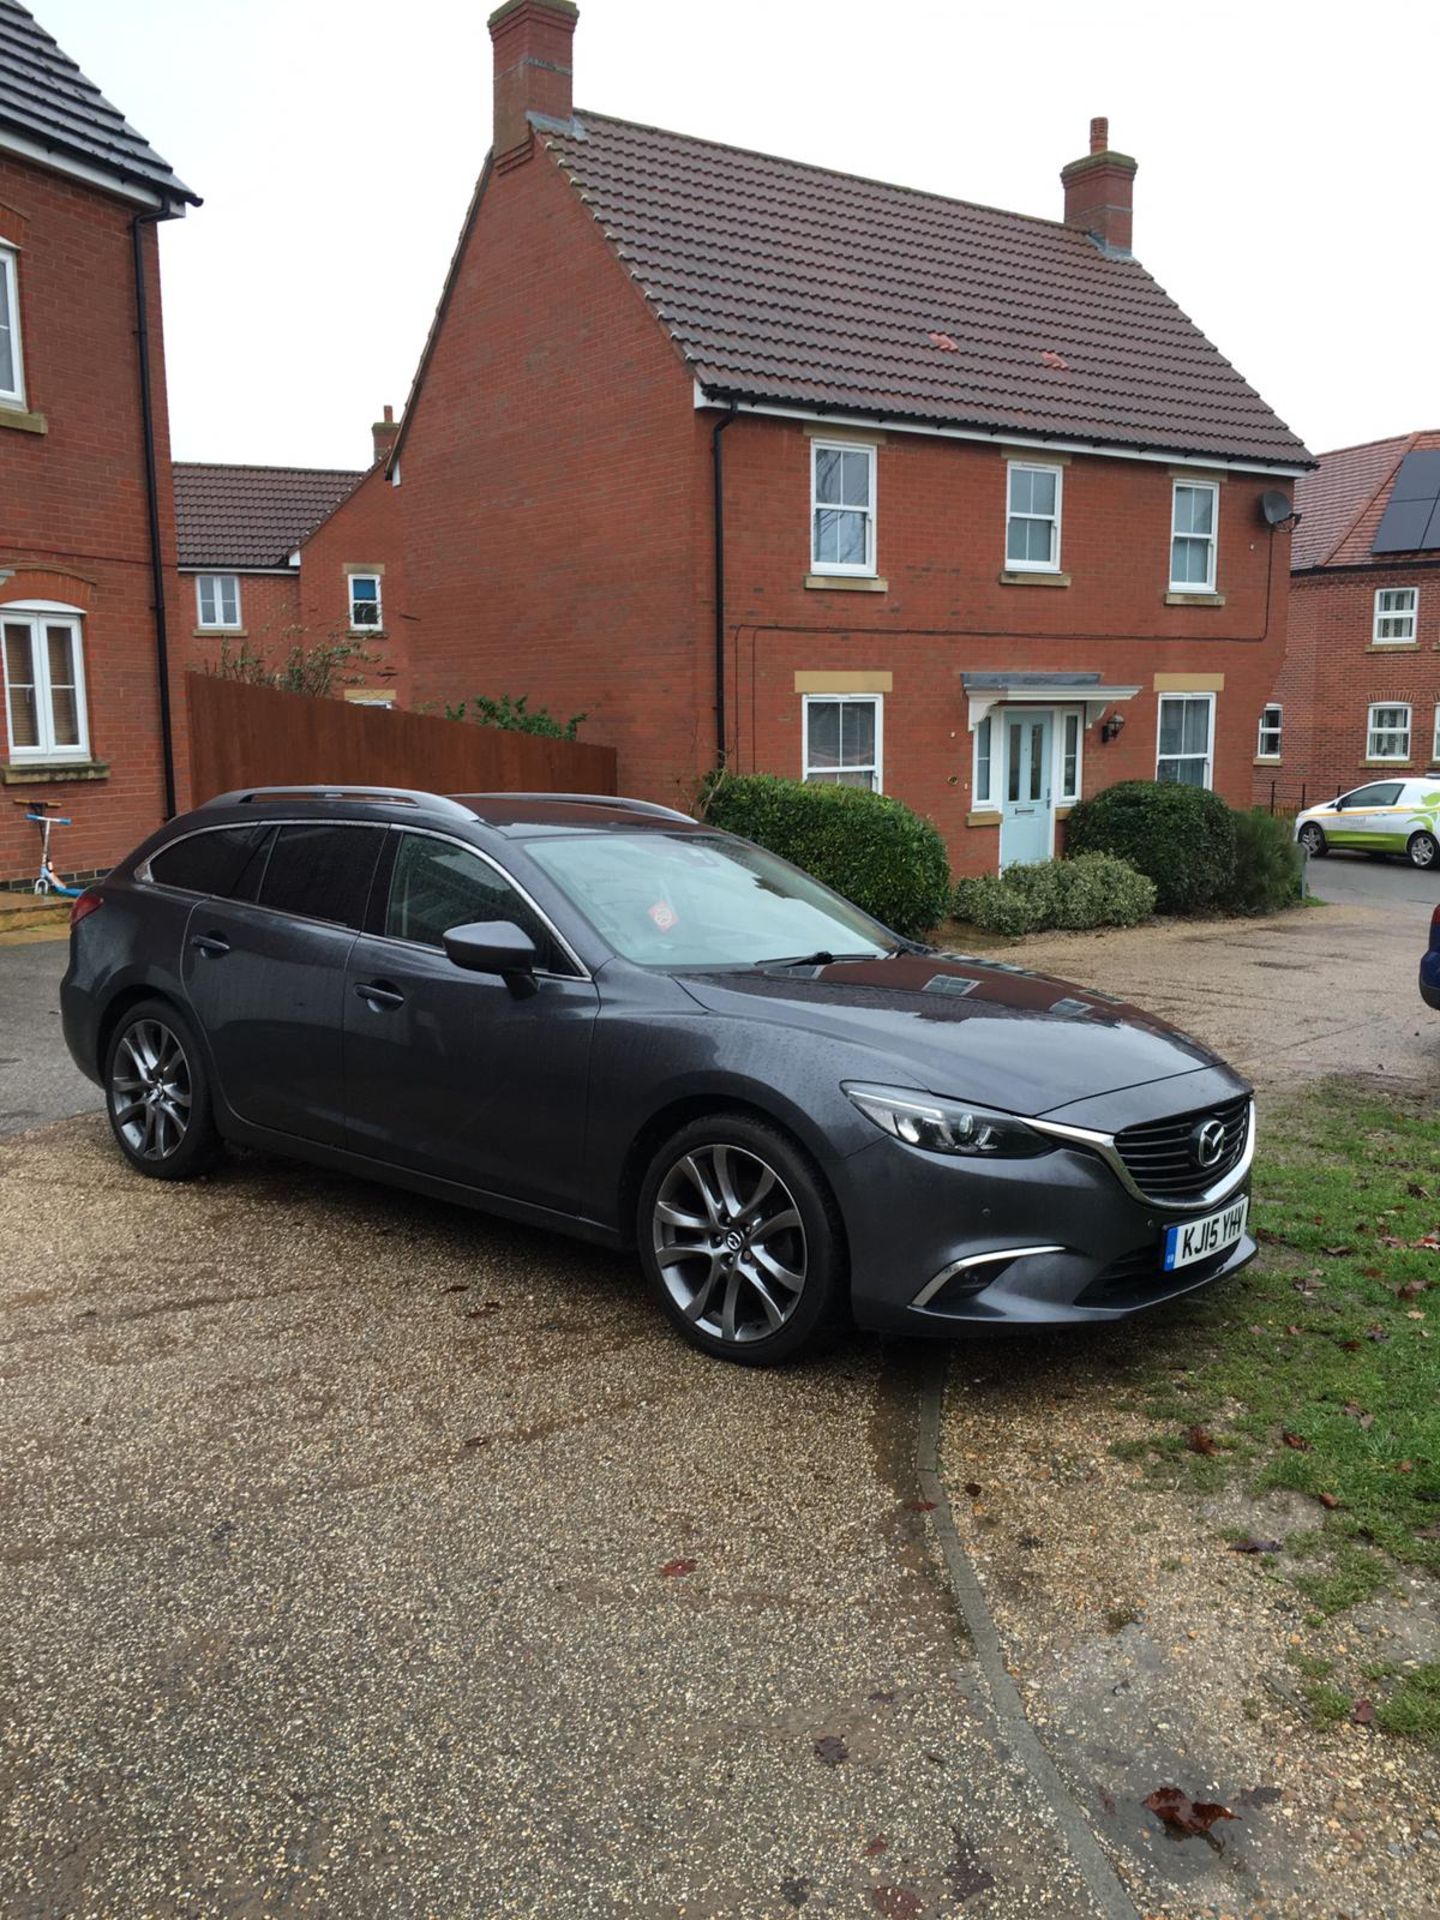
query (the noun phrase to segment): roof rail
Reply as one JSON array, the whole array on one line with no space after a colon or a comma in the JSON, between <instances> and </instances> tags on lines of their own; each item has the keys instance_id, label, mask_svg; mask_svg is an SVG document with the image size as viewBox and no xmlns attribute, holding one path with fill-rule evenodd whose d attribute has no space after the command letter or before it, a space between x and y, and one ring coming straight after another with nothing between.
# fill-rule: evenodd
<instances>
[{"instance_id":1,"label":"roof rail","mask_svg":"<svg viewBox=\"0 0 1440 1920\"><path fill-rule=\"evenodd\" d=\"M456 799L422 790L359 785L296 785L235 790L218 795L204 803L206 808L242 804L262 803L371 802L377 804L412 807L418 810L474 820L473 810Z\"/></svg>"},{"instance_id":2,"label":"roof rail","mask_svg":"<svg viewBox=\"0 0 1440 1920\"><path fill-rule=\"evenodd\" d=\"M646 815L687 821L693 824L693 816L661 804L630 797L590 793L496 791L463 795L464 803L482 803L489 800L508 802L551 802L572 805L589 805L618 809ZM460 797L456 796L456 804L460 804Z\"/></svg>"}]
</instances>

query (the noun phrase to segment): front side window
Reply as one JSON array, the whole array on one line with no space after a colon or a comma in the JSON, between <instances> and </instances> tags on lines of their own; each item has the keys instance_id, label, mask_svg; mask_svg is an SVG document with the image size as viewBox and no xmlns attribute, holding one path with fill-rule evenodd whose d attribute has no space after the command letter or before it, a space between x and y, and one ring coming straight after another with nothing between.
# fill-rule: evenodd
<instances>
[{"instance_id":1,"label":"front side window","mask_svg":"<svg viewBox=\"0 0 1440 1920\"><path fill-rule=\"evenodd\" d=\"M1062 485L1062 470L1057 467L1011 463L1008 468L1006 567L1013 570L1054 571L1059 569Z\"/></svg>"},{"instance_id":2,"label":"front side window","mask_svg":"<svg viewBox=\"0 0 1440 1920\"><path fill-rule=\"evenodd\" d=\"M1080 792L1081 744L1081 716L1074 711L1063 715L1061 722L1061 758L1059 803L1068 804L1078 800Z\"/></svg>"},{"instance_id":3,"label":"front side window","mask_svg":"<svg viewBox=\"0 0 1440 1920\"><path fill-rule=\"evenodd\" d=\"M803 777L806 782L852 785L880 792L882 781L882 701L880 697L807 697L804 702L804 750Z\"/></svg>"},{"instance_id":4,"label":"front side window","mask_svg":"<svg viewBox=\"0 0 1440 1920\"><path fill-rule=\"evenodd\" d=\"M1372 704L1368 711L1366 759L1408 761L1411 753L1411 709L1409 705L1395 704Z\"/></svg>"},{"instance_id":5,"label":"front side window","mask_svg":"<svg viewBox=\"0 0 1440 1920\"><path fill-rule=\"evenodd\" d=\"M875 484L876 450L872 447L818 442L812 442L812 571L817 573L873 574L875 567Z\"/></svg>"},{"instance_id":6,"label":"front side window","mask_svg":"<svg viewBox=\"0 0 1440 1920\"><path fill-rule=\"evenodd\" d=\"M987 716L975 728L973 794L973 804L977 809L992 804L993 783L992 764L992 749L993 731L991 718Z\"/></svg>"},{"instance_id":7,"label":"front side window","mask_svg":"<svg viewBox=\"0 0 1440 1920\"><path fill-rule=\"evenodd\" d=\"M350 626L355 630L378 630L382 625L381 583L379 575L354 573L348 576Z\"/></svg>"},{"instance_id":8,"label":"front side window","mask_svg":"<svg viewBox=\"0 0 1440 1920\"><path fill-rule=\"evenodd\" d=\"M12 759L84 759L89 752L80 621L77 615L9 606L0 608L9 746Z\"/></svg>"},{"instance_id":9,"label":"front side window","mask_svg":"<svg viewBox=\"0 0 1440 1920\"><path fill-rule=\"evenodd\" d=\"M1338 810L1366 810L1392 806L1398 802L1403 789L1403 783L1374 783L1349 792L1339 797L1335 803Z\"/></svg>"},{"instance_id":10,"label":"front side window","mask_svg":"<svg viewBox=\"0 0 1440 1920\"><path fill-rule=\"evenodd\" d=\"M1418 604L1418 587L1383 588L1376 591L1372 640L1375 645L1413 644L1416 639Z\"/></svg>"},{"instance_id":11,"label":"front side window","mask_svg":"<svg viewBox=\"0 0 1440 1920\"><path fill-rule=\"evenodd\" d=\"M0 244L0 403L24 407L25 394L19 320L18 275L18 256L13 249Z\"/></svg>"},{"instance_id":12,"label":"front side window","mask_svg":"<svg viewBox=\"0 0 1440 1920\"><path fill-rule=\"evenodd\" d=\"M761 847L720 835L647 830L537 840L527 845L528 853L616 952L638 964L660 968L750 966L825 952L837 957L877 957L894 950L894 941L873 919L816 880Z\"/></svg>"},{"instance_id":13,"label":"front side window","mask_svg":"<svg viewBox=\"0 0 1440 1920\"><path fill-rule=\"evenodd\" d=\"M330 922L358 930L363 925L371 881L384 833L376 827L315 822L280 826L271 848L258 899L262 906L310 920Z\"/></svg>"},{"instance_id":14,"label":"front side window","mask_svg":"<svg viewBox=\"0 0 1440 1920\"><path fill-rule=\"evenodd\" d=\"M390 884L384 927L387 936L439 949L444 932L461 925L507 922L520 927L535 942L542 969L572 971L568 967L556 968L555 943L545 923L513 884L479 855L450 841L408 832L401 835Z\"/></svg>"},{"instance_id":15,"label":"front side window","mask_svg":"<svg viewBox=\"0 0 1440 1920\"><path fill-rule=\"evenodd\" d=\"M1214 695L1163 696L1159 703L1157 779L1208 788L1212 784Z\"/></svg>"},{"instance_id":16,"label":"front side window","mask_svg":"<svg viewBox=\"0 0 1440 1920\"><path fill-rule=\"evenodd\" d=\"M1260 718L1257 739L1257 757L1264 759L1278 759L1281 755L1282 725L1282 709L1277 703L1264 707Z\"/></svg>"},{"instance_id":17,"label":"front side window","mask_svg":"<svg viewBox=\"0 0 1440 1920\"><path fill-rule=\"evenodd\" d=\"M221 629L238 629L241 624L239 578L233 574L202 574L197 577L197 601L198 623L202 628Z\"/></svg>"},{"instance_id":18,"label":"front side window","mask_svg":"<svg viewBox=\"0 0 1440 1920\"><path fill-rule=\"evenodd\" d=\"M1181 592L1213 592L1215 588L1219 488L1215 483L1175 482L1173 493L1171 560L1171 590Z\"/></svg>"}]
</instances>

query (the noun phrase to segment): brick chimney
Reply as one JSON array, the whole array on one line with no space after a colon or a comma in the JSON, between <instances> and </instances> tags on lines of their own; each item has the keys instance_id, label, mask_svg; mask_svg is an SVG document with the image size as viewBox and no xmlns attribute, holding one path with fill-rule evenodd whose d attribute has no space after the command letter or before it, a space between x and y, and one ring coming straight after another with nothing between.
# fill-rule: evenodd
<instances>
[{"instance_id":1,"label":"brick chimney","mask_svg":"<svg viewBox=\"0 0 1440 1920\"><path fill-rule=\"evenodd\" d=\"M572 116L572 44L579 11L572 0L507 0L490 15L489 26L494 52L494 111L493 152L497 161L528 148L530 139L529 115L533 113L555 121L568 122Z\"/></svg>"},{"instance_id":2,"label":"brick chimney","mask_svg":"<svg viewBox=\"0 0 1440 1920\"><path fill-rule=\"evenodd\" d=\"M1065 193L1064 222L1087 232L1108 252L1129 255L1132 244L1133 183L1137 167L1136 159L1109 149L1107 117L1097 117L1090 121L1090 153L1063 168L1061 178Z\"/></svg>"},{"instance_id":3,"label":"brick chimney","mask_svg":"<svg viewBox=\"0 0 1440 1920\"><path fill-rule=\"evenodd\" d=\"M400 429L399 424L394 419L392 406L387 404L383 409L383 419L372 424L373 458L376 465L388 459L398 437Z\"/></svg>"}]
</instances>

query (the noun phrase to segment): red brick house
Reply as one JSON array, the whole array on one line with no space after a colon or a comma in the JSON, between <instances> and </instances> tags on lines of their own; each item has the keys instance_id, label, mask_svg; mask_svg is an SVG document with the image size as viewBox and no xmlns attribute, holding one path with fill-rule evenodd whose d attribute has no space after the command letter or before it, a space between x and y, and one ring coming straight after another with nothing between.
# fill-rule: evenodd
<instances>
[{"instance_id":1,"label":"red brick house","mask_svg":"<svg viewBox=\"0 0 1440 1920\"><path fill-rule=\"evenodd\" d=\"M660 799L684 798L715 763L884 787L937 820L961 872L1048 853L1070 800L1128 775L1188 778L1248 801L1257 724L1284 653L1290 550L1259 506L1312 464L1306 450L1130 254L1133 160L1112 151L1097 120L1089 154L1064 169L1063 220L1034 219L639 126L571 106L574 7L566 0L509 0L494 13L495 130L387 470L395 494L386 557L404 554L412 697L422 703L506 691L588 719L586 733L618 747L622 787Z\"/></svg>"},{"instance_id":2,"label":"red brick house","mask_svg":"<svg viewBox=\"0 0 1440 1920\"><path fill-rule=\"evenodd\" d=\"M1287 806L1309 805L1367 781L1440 769L1440 431L1421 431L1327 453L1296 485L1295 502L1302 515L1293 540L1290 642L1257 743L1257 800L1268 801L1273 781L1277 802Z\"/></svg>"},{"instance_id":3,"label":"red brick house","mask_svg":"<svg viewBox=\"0 0 1440 1920\"><path fill-rule=\"evenodd\" d=\"M186 776L180 652L173 643L175 550L156 226L199 202L16 0L0 0L0 645L3 649L4 706L0 748L0 884L28 879L35 872L37 839L23 812L41 801L57 802L75 824L57 837L54 853L61 871L86 875L102 870L185 800Z\"/></svg>"}]
</instances>

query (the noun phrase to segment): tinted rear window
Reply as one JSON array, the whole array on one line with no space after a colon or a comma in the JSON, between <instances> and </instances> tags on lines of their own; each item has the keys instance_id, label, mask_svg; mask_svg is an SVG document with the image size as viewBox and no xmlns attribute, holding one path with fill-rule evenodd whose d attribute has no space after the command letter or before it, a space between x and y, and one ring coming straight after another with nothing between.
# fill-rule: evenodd
<instances>
[{"instance_id":1,"label":"tinted rear window","mask_svg":"<svg viewBox=\"0 0 1440 1920\"><path fill-rule=\"evenodd\" d=\"M253 900L264 865L264 850L272 829L266 823L206 831L187 836L151 857L150 870L154 880L163 885L212 896Z\"/></svg>"},{"instance_id":2,"label":"tinted rear window","mask_svg":"<svg viewBox=\"0 0 1440 1920\"><path fill-rule=\"evenodd\" d=\"M370 884L383 835L379 828L315 823L280 827L269 859L260 896L260 905L315 920L328 921L359 929L363 923Z\"/></svg>"}]
</instances>

